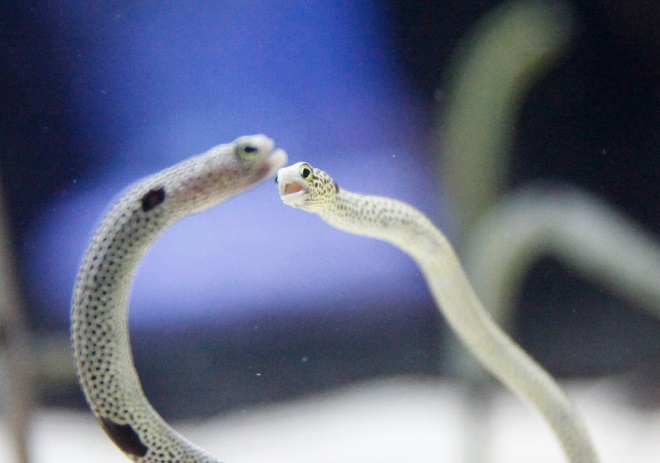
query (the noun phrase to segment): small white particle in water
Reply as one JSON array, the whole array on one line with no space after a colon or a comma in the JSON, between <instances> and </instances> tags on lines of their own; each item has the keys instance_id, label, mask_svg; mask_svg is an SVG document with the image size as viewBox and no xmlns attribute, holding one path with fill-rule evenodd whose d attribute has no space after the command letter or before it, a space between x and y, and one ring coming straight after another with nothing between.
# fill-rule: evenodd
<instances>
[{"instance_id":1,"label":"small white particle in water","mask_svg":"<svg viewBox=\"0 0 660 463\"><path fill-rule=\"evenodd\" d=\"M304 363L308 361L310 359L306 356L303 356L301 359L302 362Z\"/></svg>"},{"instance_id":2,"label":"small white particle in water","mask_svg":"<svg viewBox=\"0 0 660 463\"><path fill-rule=\"evenodd\" d=\"M257 378L258 377L261 377L261 373L256 373Z\"/></svg>"}]
</instances>

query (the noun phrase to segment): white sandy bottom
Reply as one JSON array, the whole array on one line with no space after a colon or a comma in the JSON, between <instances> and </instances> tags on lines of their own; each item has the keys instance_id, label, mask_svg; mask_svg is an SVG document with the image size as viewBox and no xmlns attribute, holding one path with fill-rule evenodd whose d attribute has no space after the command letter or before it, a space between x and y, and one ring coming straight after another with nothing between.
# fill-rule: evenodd
<instances>
[{"instance_id":1,"label":"white sandy bottom","mask_svg":"<svg viewBox=\"0 0 660 463\"><path fill-rule=\"evenodd\" d=\"M178 423L174 427L193 441L228 463L281 463L392 462L413 461L417 463L462 462L465 448L476 454L485 453L484 463L557 463L565 461L558 445L538 415L502 389L498 389L484 423L480 426L487 434L479 434L478 427L469 427L461 391L452 383L400 379L369 383L314 398L231 414L201 423ZM615 380L572 384L567 389L583 415L604 463L657 463L660 459L660 413L646 413L633 410L624 404L620 387ZM105 436L90 414L48 409L38 413L34 422L31 449L34 463L119 462L128 461ZM6 424L0 421L0 462L13 462Z\"/></svg>"}]
</instances>

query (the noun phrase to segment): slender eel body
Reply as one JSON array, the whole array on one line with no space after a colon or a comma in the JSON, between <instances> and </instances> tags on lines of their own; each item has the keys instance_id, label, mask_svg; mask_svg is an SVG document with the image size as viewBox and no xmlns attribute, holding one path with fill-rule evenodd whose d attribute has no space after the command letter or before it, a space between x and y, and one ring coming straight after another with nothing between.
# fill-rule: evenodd
<instances>
[{"instance_id":1,"label":"slender eel body","mask_svg":"<svg viewBox=\"0 0 660 463\"><path fill-rule=\"evenodd\" d=\"M273 149L273 142L262 134L239 138L231 143L217 146L208 151L139 181L127 189L111 207L99 225L83 258L75 285L71 313L71 333L76 367L84 393L93 412L110 438L132 461L157 463L174 462L218 462L214 458L192 444L171 428L151 406L144 394L133 362L127 326L127 311L130 289L137 267L146 251L167 227L187 215L205 210L251 187L271 175L286 162L286 152Z\"/></svg>"},{"instance_id":2,"label":"slender eel body","mask_svg":"<svg viewBox=\"0 0 660 463\"><path fill-rule=\"evenodd\" d=\"M439 229L422 212L407 204L390 198L357 194L339 188L328 174L305 163L298 163L278 171L277 181L281 198L285 204L317 214L330 225L348 232L389 242L409 255L420 268L438 307L451 327L462 341L490 372L517 394L528 401L538 410L557 436L569 461L573 463L596 463L598 458L589 436L572 404L550 375L492 321L471 286L451 245Z\"/></svg>"}]
</instances>

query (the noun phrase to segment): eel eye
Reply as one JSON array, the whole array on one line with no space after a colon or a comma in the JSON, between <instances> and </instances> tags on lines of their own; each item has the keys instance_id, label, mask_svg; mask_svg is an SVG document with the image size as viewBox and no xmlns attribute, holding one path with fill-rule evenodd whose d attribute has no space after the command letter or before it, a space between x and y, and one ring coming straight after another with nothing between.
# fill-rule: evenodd
<instances>
[{"instance_id":1,"label":"eel eye","mask_svg":"<svg viewBox=\"0 0 660 463\"><path fill-rule=\"evenodd\" d=\"M242 159L252 159L255 155L259 153L259 148L251 143L245 143L237 146L236 151L237 155Z\"/></svg>"},{"instance_id":2,"label":"eel eye","mask_svg":"<svg viewBox=\"0 0 660 463\"><path fill-rule=\"evenodd\" d=\"M302 164L300 167L300 174L303 180L310 181L313 177L313 172L312 167L308 164Z\"/></svg>"}]
</instances>

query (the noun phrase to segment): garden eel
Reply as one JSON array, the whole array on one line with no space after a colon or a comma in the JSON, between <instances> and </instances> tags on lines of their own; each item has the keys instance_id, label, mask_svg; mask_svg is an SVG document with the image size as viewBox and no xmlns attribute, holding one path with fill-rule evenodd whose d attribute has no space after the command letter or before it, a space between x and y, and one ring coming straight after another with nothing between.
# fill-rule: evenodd
<instances>
[{"instance_id":1,"label":"garden eel","mask_svg":"<svg viewBox=\"0 0 660 463\"><path fill-rule=\"evenodd\" d=\"M389 242L409 255L419 267L429 287L437 306L457 335L490 372L517 394L531 403L540 413L555 433L570 463L594 463L598 461L595 449L585 428L572 404L550 375L492 321L471 286L451 245L441 231L421 212L408 204L391 198L353 193L340 188L328 174L305 163L298 163L279 170L276 179L282 201L287 205L315 213L331 225L347 232Z\"/></svg>"},{"instance_id":2,"label":"garden eel","mask_svg":"<svg viewBox=\"0 0 660 463\"><path fill-rule=\"evenodd\" d=\"M82 389L93 412L109 437L133 461L154 463L177 462L215 462L219 461L191 443L171 428L154 409L145 396L135 369L129 339L127 313L130 288L137 267L145 253L166 228L185 216L205 210L253 186L271 175L286 163L286 153L280 149L274 150L274 142L262 134L237 138L234 142L218 146L139 181L127 189L113 204L98 226L81 263L73 294L71 317L71 333L75 362Z\"/></svg>"}]
</instances>

